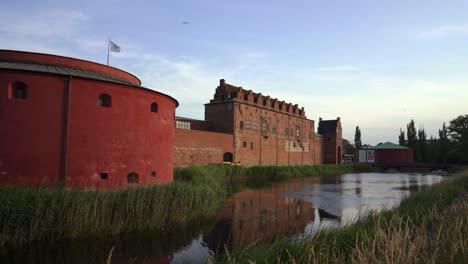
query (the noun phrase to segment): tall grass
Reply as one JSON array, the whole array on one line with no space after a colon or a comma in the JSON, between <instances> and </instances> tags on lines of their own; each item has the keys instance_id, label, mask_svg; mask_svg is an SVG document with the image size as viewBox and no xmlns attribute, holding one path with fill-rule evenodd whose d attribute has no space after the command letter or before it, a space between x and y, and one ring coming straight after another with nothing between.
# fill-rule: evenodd
<instances>
[{"instance_id":1,"label":"tall grass","mask_svg":"<svg viewBox=\"0 0 468 264\"><path fill-rule=\"evenodd\" d=\"M114 237L119 234L133 232L169 230L188 223L194 219L213 217L222 205L227 195L229 181L236 177L246 177L248 183L263 184L273 181L285 180L297 177L346 173L359 170L368 170L368 167L331 165L292 167L254 167L248 168L237 166L221 165L199 166L175 169L174 174L175 183L143 188L131 188L126 190L106 191L84 190L71 190L61 187L55 189L18 187L0 188L0 245L7 243L14 244L20 244L36 240L79 239L89 237Z\"/></svg>"},{"instance_id":2,"label":"tall grass","mask_svg":"<svg viewBox=\"0 0 468 264\"><path fill-rule=\"evenodd\" d=\"M468 256L468 172L464 172L452 181L442 183L434 186L429 191L412 194L408 199L404 200L399 208L376 215L371 214L364 218L354 225L335 231L322 231L314 239L306 238L300 241L295 241L285 238L279 239L272 245L253 245L245 249L237 249L219 258L215 262L238 263L465 263Z\"/></svg>"},{"instance_id":3,"label":"tall grass","mask_svg":"<svg viewBox=\"0 0 468 264\"><path fill-rule=\"evenodd\" d=\"M52 190L44 188L2 188L0 192L0 243L10 242L19 243L35 240L54 239L66 238L71 239L93 236L105 237L125 232L144 230L162 230L171 228L175 225L185 224L194 218L202 216L206 217L213 216L222 203L224 196L224 190L213 185L192 184L183 182L173 184L106 192L86 190L69 190L62 188Z\"/></svg>"}]
</instances>

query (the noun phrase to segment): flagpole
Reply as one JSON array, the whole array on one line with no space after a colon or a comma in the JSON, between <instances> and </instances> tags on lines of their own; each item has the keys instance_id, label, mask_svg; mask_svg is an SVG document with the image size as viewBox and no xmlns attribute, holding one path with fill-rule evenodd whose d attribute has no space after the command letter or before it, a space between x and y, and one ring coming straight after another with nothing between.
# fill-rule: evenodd
<instances>
[{"instance_id":1,"label":"flagpole","mask_svg":"<svg viewBox=\"0 0 468 264\"><path fill-rule=\"evenodd\" d=\"M107 62L107 66L109 66L109 56L110 50L109 52L110 48L110 42L108 38L108 49Z\"/></svg>"}]
</instances>

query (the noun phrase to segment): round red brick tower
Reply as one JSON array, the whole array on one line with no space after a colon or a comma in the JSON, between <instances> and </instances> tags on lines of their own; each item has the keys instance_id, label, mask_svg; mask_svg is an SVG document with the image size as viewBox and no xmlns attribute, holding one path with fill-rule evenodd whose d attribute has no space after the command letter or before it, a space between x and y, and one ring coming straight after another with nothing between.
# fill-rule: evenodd
<instances>
[{"instance_id":1,"label":"round red brick tower","mask_svg":"<svg viewBox=\"0 0 468 264\"><path fill-rule=\"evenodd\" d=\"M179 105L175 99L165 94L142 87L139 79L130 73L111 67L83 60L51 55L26 52L0 50L0 185L43 185L54 186L63 182L67 187L74 188L114 189L171 182L173 178L173 151L175 128L175 108Z\"/></svg>"}]
</instances>

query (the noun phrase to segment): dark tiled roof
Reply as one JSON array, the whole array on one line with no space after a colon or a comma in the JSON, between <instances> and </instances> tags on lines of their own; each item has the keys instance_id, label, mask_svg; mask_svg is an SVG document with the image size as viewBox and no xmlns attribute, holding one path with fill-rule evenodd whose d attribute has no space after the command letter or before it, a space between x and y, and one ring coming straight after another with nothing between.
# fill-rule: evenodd
<instances>
[{"instance_id":1,"label":"dark tiled roof","mask_svg":"<svg viewBox=\"0 0 468 264\"><path fill-rule=\"evenodd\" d=\"M14 70L35 72L77 77L82 78L97 80L130 86L140 89L163 95L170 98L176 102L176 106L179 105L178 101L174 98L168 95L145 87L134 84L124 80L91 71L87 71L71 68L59 66L37 64L10 62L0 61L0 69Z\"/></svg>"},{"instance_id":2,"label":"dark tiled roof","mask_svg":"<svg viewBox=\"0 0 468 264\"><path fill-rule=\"evenodd\" d=\"M84 78L116 83L121 84L135 86L135 85L127 81L113 77L90 71L86 71L67 67L47 65L12 62L0 62L0 69L4 69L25 71L29 71L36 72L70 76Z\"/></svg>"}]
</instances>

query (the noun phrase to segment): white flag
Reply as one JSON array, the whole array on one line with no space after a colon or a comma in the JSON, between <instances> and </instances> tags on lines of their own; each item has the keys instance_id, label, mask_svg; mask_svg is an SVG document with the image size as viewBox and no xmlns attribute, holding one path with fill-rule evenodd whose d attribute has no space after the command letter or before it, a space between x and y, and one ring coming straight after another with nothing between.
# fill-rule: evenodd
<instances>
[{"instance_id":1,"label":"white flag","mask_svg":"<svg viewBox=\"0 0 468 264\"><path fill-rule=\"evenodd\" d=\"M121 48L113 42L110 39L109 41L110 51L115 52L120 52Z\"/></svg>"}]
</instances>

